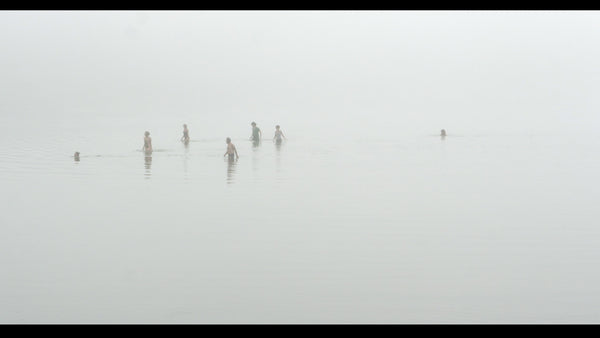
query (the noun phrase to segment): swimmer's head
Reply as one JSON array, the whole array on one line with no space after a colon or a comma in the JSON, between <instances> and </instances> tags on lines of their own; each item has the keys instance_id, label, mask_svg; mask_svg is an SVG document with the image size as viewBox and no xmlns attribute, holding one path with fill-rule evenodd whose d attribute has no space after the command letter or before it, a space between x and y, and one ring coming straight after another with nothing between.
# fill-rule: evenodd
<instances>
[{"instance_id":1,"label":"swimmer's head","mask_svg":"<svg viewBox=\"0 0 600 338\"><path fill-rule=\"evenodd\" d=\"M228 136L226 139L226 143L228 144L231 143L231 140Z\"/></svg>"},{"instance_id":2,"label":"swimmer's head","mask_svg":"<svg viewBox=\"0 0 600 338\"><path fill-rule=\"evenodd\" d=\"M151 134L147 131L145 131L144 135L147 136L149 136Z\"/></svg>"},{"instance_id":3,"label":"swimmer's head","mask_svg":"<svg viewBox=\"0 0 600 338\"><path fill-rule=\"evenodd\" d=\"M252 126L256 126L256 123L254 122L251 123Z\"/></svg>"},{"instance_id":4,"label":"swimmer's head","mask_svg":"<svg viewBox=\"0 0 600 338\"><path fill-rule=\"evenodd\" d=\"M183 124L183 127L187 128L187 124Z\"/></svg>"},{"instance_id":5,"label":"swimmer's head","mask_svg":"<svg viewBox=\"0 0 600 338\"><path fill-rule=\"evenodd\" d=\"M278 125L276 125L276 129L280 129L280 126Z\"/></svg>"}]
</instances>

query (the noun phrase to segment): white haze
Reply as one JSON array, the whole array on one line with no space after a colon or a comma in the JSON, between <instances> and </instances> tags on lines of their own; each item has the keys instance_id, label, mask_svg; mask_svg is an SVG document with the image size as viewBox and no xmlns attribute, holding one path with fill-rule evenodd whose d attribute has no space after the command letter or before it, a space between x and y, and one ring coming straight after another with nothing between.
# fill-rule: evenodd
<instances>
[{"instance_id":1,"label":"white haze","mask_svg":"<svg viewBox=\"0 0 600 338\"><path fill-rule=\"evenodd\" d=\"M596 111L598 104L600 49L595 42L600 36L600 13L592 11L283 11L7 11L0 13L1 75L0 81L2 122L19 121L17 116L26 116L29 123L44 125L57 122L81 125L99 116L130 116L138 121L141 129L159 129L150 122L157 116L168 116L179 125L186 122L210 136L245 135L252 120L269 129L279 123L297 135L307 133L337 137L347 135L375 136L403 133L436 133L444 127L451 133L519 132L536 134L560 131L592 132L599 121Z\"/></svg>"},{"instance_id":2,"label":"white haze","mask_svg":"<svg viewBox=\"0 0 600 338\"><path fill-rule=\"evenodd\" d=\"M597 323L600 306L600 232L597 202L600 197L600 136L597 132L600 83L600 11L2 11L0 21L0 323ZM224 161L225 137L231 137L240 155L238 162ZM265 137L258 147L249 142L250 122L256 121ZM155 151L149 157L140 152L144 130L150 130ZM269 141L278 123L288 138L280 147ZM191 142L186 146L179 141L184 123L189 126ZM441 128L449 132L446 138L438 137Z\"/></svg>"}]
</instances>

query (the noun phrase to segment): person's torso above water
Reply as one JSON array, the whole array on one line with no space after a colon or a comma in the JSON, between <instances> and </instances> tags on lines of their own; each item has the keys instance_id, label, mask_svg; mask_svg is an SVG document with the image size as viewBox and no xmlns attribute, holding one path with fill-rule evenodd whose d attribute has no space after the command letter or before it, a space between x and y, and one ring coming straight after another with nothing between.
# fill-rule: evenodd
<instances>
[{"instance_id":1,"label":"person's torso above water","mask_svg":"<svg viewBox=\"0 0 600 338\"><path fill-rule=\"evenodd\" d=\"M257 140L259 139L259 135L260 129L258 127L254 126L253 128L252 126L252 135L253 139Z\"/></svg>"}]
</instances>

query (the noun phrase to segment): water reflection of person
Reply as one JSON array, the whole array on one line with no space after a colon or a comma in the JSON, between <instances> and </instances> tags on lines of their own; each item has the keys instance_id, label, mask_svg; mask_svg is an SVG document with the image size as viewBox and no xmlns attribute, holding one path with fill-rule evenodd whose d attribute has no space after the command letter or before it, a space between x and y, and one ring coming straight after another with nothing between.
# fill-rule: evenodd
<instances>
[{"instance_id":1,"label":"water reflection of person","mask_svg":"<svg viewBox=\"0 0 600 338\"><path fill-rule=\"evenodd\" d=\"M146 178L150 178L148 177L151 176L151 172L152 158L151 154L147 153L146 153L144 158L145 166L145 174Z\"/></svg>"},{"instance_id":2,"label":"water reflection of person","mask_svg":"<svg viewBox=\"0 0 600 338\"><path fill-rule=\"evenodd\" d=\"M234 159L231 156L227 158L228 165L227 168L227 183L229 184L234 182L234 176L235 172L236 160Z\"/></svg>"},{"instance_id":3,"label":"water reflection of person","mask_svg":"<svg viewBox=\"0 0 600 338\"><path fill-rule=\"evenodd\" d=\"M276 142L275 145L275 149L276 149L275 153L276 165L277 172L281 171L280 170L281 158L281 152L282 142Z\"/></svg>"},{"instance_id":4,"label":"water reflection of person","mask_svg":"<svg viewBox=\"0 0 600 338\"><path fill-rule=\"evenodd\" d=\"M188 160L189 148L187 142L184 147L183 161L184 173L186 174L186 178L187 178Z\"/></svg>"}]
</instances>

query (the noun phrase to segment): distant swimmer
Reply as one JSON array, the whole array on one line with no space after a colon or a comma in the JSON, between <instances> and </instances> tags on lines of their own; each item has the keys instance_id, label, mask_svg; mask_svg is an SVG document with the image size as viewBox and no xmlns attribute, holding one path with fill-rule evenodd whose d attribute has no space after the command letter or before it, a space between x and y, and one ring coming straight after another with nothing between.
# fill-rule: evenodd
<instances>
[{"instance_id":1,"label":"distant swimmer","mask_svg":"<svg viewBox=\"0 0 600 338\"><path fill-rule=\"evenodd\" d=\"M187 127L187 124L183 124L183 135L181 139L182 142L187 143L188 143L190 138L189 137L189 131Z\"/></svg>"},{"instance_id":2,"label":"distant swimmer","mask_svg":"<svg viewBox=\"0 0 600 338\"><path fill-rule=\"evenodd\" d=\"M152 141L150 135L149 137L150 133L147 131L145 131L144 135L144 142L143 151L146 153L151 153L152 151Z\"/></svg>"},{"instance_id":3,"label":"distant swimmer","mask_svg":"<svg viewBox=\"0 0 600 338\"><path fill-rule=\"evenodd\" d=\"M252 129L252 134L250 138L252 141L256 142L260 141L261 136L262 138L262 133L260 129L261 128L258 128L255 122L253 122L251 123Z\"/></svg>"},{"instance_id":4,"label":"distant swimmer","mask_svg":"<svg viewBox=\"0 0 600 338\"><path fill-rule=\"evenodd\" d=\"M232 143L230 138L228 136L226 139L227 147L226 154L225 152L224 157L228 155L228 159L231 161L235 160L234 159L234 154L236 160L239 159L239 156L236 149L235 145Z\"/></svg>"},{"instance_id":5,"label":"distant swimmer","mask_svg":"<svg viewBox=\"0 0 600 338\"><path fill-rule=\"evenodd\" d=\"M445 137L446 136L446 132L444 128L443 130L442 128L440 136Z\"/></svg>"},{"instance_id":6,"label":"distant swimmer","mask_svg":"<svg viewBox=\"0 0 600 338\"><path fill-rule=\"evenodd\" d=\"M81 154L79 152L75 152L74 155L74 160L76 161L80 161L79 155Z\"/></svg>"},{"instance_id":7,"label":"distant swimmer","mask_svg":"<svg viewBox=\"0 0 600 338\"><path fill-rule=\"evenodd\" d=\"M282 140L282 136L284 140L285 139L286 139L283 133L280 129L280 126L278 125L276 125L276 128L273 140L274 142L275 140L276 144L281 144Z\"/></svg>"}]
</instances>

